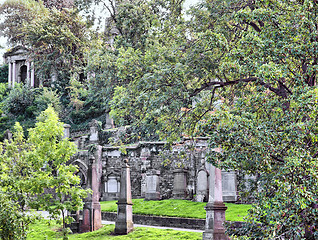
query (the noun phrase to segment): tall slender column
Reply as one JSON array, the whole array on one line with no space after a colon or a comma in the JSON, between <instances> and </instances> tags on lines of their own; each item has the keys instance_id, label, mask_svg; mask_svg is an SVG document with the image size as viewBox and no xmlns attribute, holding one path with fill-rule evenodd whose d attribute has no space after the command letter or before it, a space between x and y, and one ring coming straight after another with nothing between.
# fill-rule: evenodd
<instances>
[{"instance_id":1,"label":"tall slender column","mask_svg":"<svg viewBox=\"0 0 318 240\"><path fill-rule=\"evenodd\" d=\"M13 65L12 76L12 87L13 89L15 84L16 78L16 61L13 61Z\"/></svg>"},{"instance_id":2,"label":"tall slender column","mask_svg":"<svg viewBox=\"0 0 318 240\"><path fill-rule=\"evenodd\" d=\"M209 199L207 204L205 208L206 212L206 223L205 230L203 234L203 240L227 240L230 239L226 236L224 227L223 225L225 221L225 210L228 208L224 204L222 198L222 182L221 169L216 168L211 164L209 164L210 175L209 186Z\"/></svg>"},{"instance_id":3,"label":"tall slender column","mask_svg":"<svg viewBox=\"0 0 318 240\"><path fill-rule=\"evenodd\" d=\"M132 202L131 186L130 175L130 168L128 164L128 159L125 159L124 162L121 172L120 194L119 199L117 203L118 206L117 217L115 225L115 234L123 235L127 234L132 231L133 231L133 227Z\"/></svg>"},{"instance_id":4,"label":"tall slender column","mask_svg":"<svg viewBox=\"0 0 318 240\"><path fill-rule=\"evenodd\" d=\"M9 68L8 71L8 84L9 88L11 88L12 74L12 65L11 61L9 61L8 68Z\"/></svg>"},{"instance_id":5,"label":"tall slender column","mask_svg":"<svg viewBox=\"0 0 318 240\"><path fill-rule=\"evenodd\" d=\"M98 172L99 164L101 160L101 156L102 148L101 146L97 146L97 159L92 154L89 158L89 162L90 162L87 174L88 179L87 184L89 188L91 188L93 193L86 198L85 203L83 209L83 219L80 225L80 229L79 229L81 233L85 232L98 230L102 226L101 219L101 207L99 201L100 192L99 191L99 180L100 176Z\"/></svg>"},{"instance_id":6,"label":"tall slender column","mask_svg":"<svg viewBox=\"0 0 318 240\"><path fill-rule=\"evenodd\" d=\"M34 71L34 64L35 63L31 62L31 81L30 85L33 89L34 85L34 81L35 77L34 74L35 76Z\"/></svg>"},{"instance_id":7,"label":"tall slender column","mask_svg":"<svg viewBox=\"0 0 318 240\"><path fill-rule=\"evenodd\" d=\"M26 80L27 86L31 87L30 80L30 62L28 61L26 61L27 71Z\"/></svg>"}]
</instances>

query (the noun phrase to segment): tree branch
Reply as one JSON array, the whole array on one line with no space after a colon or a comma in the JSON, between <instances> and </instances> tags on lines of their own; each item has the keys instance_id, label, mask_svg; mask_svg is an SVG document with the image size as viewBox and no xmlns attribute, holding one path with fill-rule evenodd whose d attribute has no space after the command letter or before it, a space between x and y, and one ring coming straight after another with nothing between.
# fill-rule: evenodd
<instances>
[{"instance_id":1,"label":"tree branch","mask_svg":"<svg viewBox=\"0 0 318 240\"><path fill-rule=\"evenodd\" d=\"M193 91L190 95L190 97L196 96L199 93L204 90L210 90L213 86L224 87L230 85L234 85L240 82L246 82L246 83L250 82L254 82L258 79L255 77L250 77L252 78L239 79L231 81L223 82L219 81L215 81L207 82L201 85L202 86L198 88Z\"/></svg>"}]
</instances>

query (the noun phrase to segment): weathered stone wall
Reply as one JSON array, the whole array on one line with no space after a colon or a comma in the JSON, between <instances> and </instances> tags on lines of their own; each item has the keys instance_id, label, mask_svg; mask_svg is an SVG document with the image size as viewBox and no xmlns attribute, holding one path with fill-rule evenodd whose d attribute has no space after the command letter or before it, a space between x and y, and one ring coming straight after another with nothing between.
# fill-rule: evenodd
<instances>
[{"instance_id":1,"label":"weathered stone wall","mask_svg":"<svg viewBox=\"0 0 318 240\"><path fill-rule=\"evenodd\" d=\"M166 142L141 142L127 146L123 149L105 144L104 139L100 140L101 133L96 122L92 122L90 129L91 134L84 136L78 134L70 135L78 146L79 151L71 161L79 166L79 171L84 187L87 177L85 172L90 167L88 158L89 153L93 153L98 146L102 145L101 165L100 196L100 200L114 200L118 198L120 186L120 171L123 159L128 157L131 170L131 185L133 198L145 198L146 194L155 199L167 199L171 198L188 199L194 199L198 201L206 201L208 193L208 185L204 178L208 178L206 158L207 148L207 138L187 139L177 143L171 144L168 150ZM236 186L235 173L225 173L224 180L228 181L223 185L229 189L224 191L227 195L224 200L232 202L236 200L236 196L230 196L235 193ZM196 191L200 188L200 192ZM199 178L199 171L201 173Z\"/></svg>"}]
</instances>

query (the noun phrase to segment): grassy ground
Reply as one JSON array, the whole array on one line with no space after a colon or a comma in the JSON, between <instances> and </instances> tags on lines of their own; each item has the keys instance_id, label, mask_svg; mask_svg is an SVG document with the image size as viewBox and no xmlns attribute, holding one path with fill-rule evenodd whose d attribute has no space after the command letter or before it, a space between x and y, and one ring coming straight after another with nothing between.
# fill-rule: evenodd
<instances>
[{"instance_id":1,"label":"grassy ground","mask_svg":"<svg viewBox=\"0 0 318 240\"><path fill-rule=\"evenodd\" d=\"M133 199L133 214L149 215L164 216L176 217L195 218L199 218L203 219L206 217L206 213L204 207L207 203L196 202L185 200L175 200L173 199L157 201L145 201L142 199ZM243 221L243 217L247 215L247 212L251 205L245 204L237 204L225 203L228 208L226 211L226 221ZM111 212L116 212L117 208L116 201L107 201L105 202L101 202L102 211Z\"/></svg>"},{"instance_id":2,"label":"grassy ground","mask_svg":"<svg viewBox=\"0 0 318 240\"><path fill-rule=\"evenodd\" d=\"M115 236L111 234L114 230L114 225L107 225L102 228L96 231L82 234L73 234L69 235L69 240L109 240L129 240L133 239L144 240L186 240L197 240L202 239L202 233L192 232L175 231L168 229L167 230L150 228L137 228L132 232L127 235L119 236ZM28 235L27 240L45 240L62 239L62 234L58 231L59 227L54 222L49 226L46 221L41 221L31 226L30 231Z\"/></svg>"}]
</instances>

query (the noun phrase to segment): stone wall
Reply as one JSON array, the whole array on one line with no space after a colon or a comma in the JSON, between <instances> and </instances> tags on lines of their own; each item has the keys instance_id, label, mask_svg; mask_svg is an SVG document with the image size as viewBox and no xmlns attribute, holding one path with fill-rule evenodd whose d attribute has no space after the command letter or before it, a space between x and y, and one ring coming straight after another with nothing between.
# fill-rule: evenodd
<instances>
[{"instance_id":1,"label":"stone wall","mask_svg":"<svg viewBox=\"0 0 318 240\"><path fill-rule=\"evenodd\" d=\"M197 201L207 201L208 191L208 180L209 174L207 170L206 155L208 147L207 138L185 139L181 142L172 144L167 150L167 142L141 142L129 145L124 148L108 145L103 141L99 140L101 131L97 123L93 121L90 125L90 134L81 136L78 134L69 134L74 141L78 146L79 150L71 162L79 167L78 175L82 178L83 187L87 181L87 175L85 172L90 167L88 157L90 153L94 153L98 147L102 148L101 161L101 176L99 189L100 189L100 200L114 200L118 198L120 186L120 171L123 159L128 157L131 170L131 182L133 198L145 198L149 200L154 200L174 198L181 199L194 199ZM228 202L235 202L237 199L236 186L236 177L235 172L223 172L224 200Z\"/></svg>"}]
</instances>

